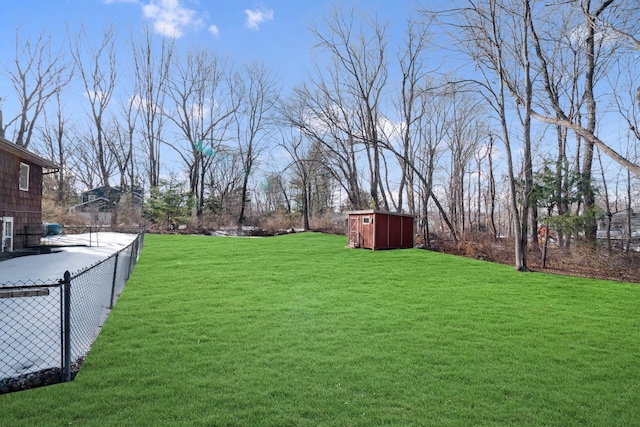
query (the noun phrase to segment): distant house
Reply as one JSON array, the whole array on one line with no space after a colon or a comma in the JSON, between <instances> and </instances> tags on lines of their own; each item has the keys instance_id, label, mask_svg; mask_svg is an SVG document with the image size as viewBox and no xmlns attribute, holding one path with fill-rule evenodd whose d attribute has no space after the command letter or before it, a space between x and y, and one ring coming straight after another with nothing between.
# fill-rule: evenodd
<instances>
[{"instance_id":1,"label":"distant house","mask_svg":"<svg viewBox=\"0 0 640 427\"><path fill-rule=\"evenodd\" d=\"M609 218L606 217L598 221L597 240L606 241L608 232L609 239L617 246L623 246L628 243L633 250L640 250L640 213L625 210L612 215L611 222L609 226Z\"/></svg>"},{"instance_id":2,"label":"distant house","mask_svg":"<svg viewBox=\"0 0 640 427\"><path fill-rule=\"evenodd\" d=\"M125 192L119 187L110 187L102 186L81 192L81 203L69 208L69 213L84 217L89 224L104 225L109 225L111 222L111 216L113 208L119 204L122 196ZM143 190L140 186L133 187L133 201L134 207L141 209L143 201Z\"/></svg>"},{"instance_id":3,"label":"distant house","mask_svg":"<svg viewBox=\"0 0 640 427\"><path fill-rule=\"evenodd\" d=\"M0 227L1 231L0 252L8 252L32 246L39 246L42 229L42 200L43 174L58 172L58 165L31 152L26 149L0 137Z\"/></svg>"}]
</instances>

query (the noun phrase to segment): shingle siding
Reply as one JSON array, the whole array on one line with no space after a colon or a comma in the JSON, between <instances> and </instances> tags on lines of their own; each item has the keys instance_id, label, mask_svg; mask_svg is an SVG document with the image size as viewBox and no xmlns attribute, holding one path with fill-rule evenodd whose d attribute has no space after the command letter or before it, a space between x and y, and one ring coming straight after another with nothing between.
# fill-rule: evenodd
<instances>
[{"instance_id":1,"label":"shingle siding","mask_svg":"<svg viewBox=\"0 0 640 427\"><path fill-rule=\"evenodd\" d=\"M43 174L42 167L13 153L3 150L0 145L0 217L14 217L14 249L19 249L25 246L25 240L23 236L26 226L40 227L42 220L42 184ZM29 187L28 191L19 190L20 168L20 163L29 164Z\"/></svg>"}]
</instances>

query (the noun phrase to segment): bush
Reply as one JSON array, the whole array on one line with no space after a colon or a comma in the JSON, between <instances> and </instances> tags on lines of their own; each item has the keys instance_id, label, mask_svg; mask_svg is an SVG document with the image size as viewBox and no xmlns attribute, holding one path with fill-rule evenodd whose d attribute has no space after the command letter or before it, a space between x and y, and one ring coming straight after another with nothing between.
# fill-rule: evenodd
<instances>
[{"instance_id":1,"label":"bush","mask_svg":"<svg viewBox=\"0 0 640 427\"><path fill-rule=\"evenodd\" d=\"M290 213L283 210L278 210L267 213L256 221L256 226L270 234L282 234L301 227L301 219L299 214L295 213Z\"/></svg>"},{"instance_id":2,"label":"bush","mask_svg":"<svg viewBox=\"0 0 640 427\"><path fill-rule=\"evenodd\" d=\"M326 213L310 219L310 228L313 230L329 234L341 235L345 235L347 231L347 217L342 215L331 213Z\"/></svg>"}]
</instances>

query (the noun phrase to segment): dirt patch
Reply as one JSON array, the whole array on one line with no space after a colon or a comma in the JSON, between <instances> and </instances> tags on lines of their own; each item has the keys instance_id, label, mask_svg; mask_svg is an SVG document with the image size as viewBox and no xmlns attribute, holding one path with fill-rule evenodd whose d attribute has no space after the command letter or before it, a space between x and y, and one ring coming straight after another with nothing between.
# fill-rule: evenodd
<instances>
[{"instance_id":1,"label":"dirt patch","mask_svg":"<svg viewBox=\"0 0 640 427\"><path fill-rule=\"evenodd\" d=\"M63 382L63 371L59 368L52 368L26 374L13 378L7 378L0 380L0 394L4 394L19 391L45 386L56 384ZM71 381L75 378L84 360L81 358L71 365Z\"/></svg>"}]
</instances>

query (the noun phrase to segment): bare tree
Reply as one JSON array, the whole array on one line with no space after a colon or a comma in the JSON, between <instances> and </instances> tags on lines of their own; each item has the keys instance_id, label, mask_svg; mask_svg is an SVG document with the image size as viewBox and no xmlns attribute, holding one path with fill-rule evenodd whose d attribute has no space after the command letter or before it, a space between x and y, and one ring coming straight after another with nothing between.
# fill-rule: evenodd
<instances>
[{"instance_id":1,"label":"bare tree","mask_svg":"<svg viewBox=\"0 0 640 427\"><path fill-rule=\"evenodd\" d=\"M497 238L499 235L499 231L495 221L496 199L496 184L493 165L494 147L494 137L492 133L489 133L487 150L488 168L488 187L485 199L485 210L487 217L487 227L493 237Z\"/></svg>"},{"instance_id":2,"label":"bare tree","mask_svg":"<svg viewBox=\"0 0 640 427\"><path fill-rule=\"evenodd\" d=\"M241 205L237 223L239 232L246 221L246 211L249 177L254 171L258 158L264 151L268 142L274 122L274 113L280 90L275 74L262 64L253 63L246 66L240 79L236 79L236 84L241 84L240 95L240 105L234 115L239 153L242 159L244 176L241 192Z\"/></svg>"},{"instance_id":3,"label":"bare tree","mask_svg":"<svg viewBox=\"0 0 640 427\"><path fill-rule=\"evenodd\" d=\"M59 205L68 204L71 200L72 184L74 177L67 165L72 149L72 124L70 124L70 118L65 114L60 92L57 92L54 97L55 104L49 111L45 109L43 113L43 125L39 127L39 141L38 148L61 167L55 177L56 181L56 191L55 200Z\"/></svg>"},{"instance_id":4,"label":"bare tree","mask_svg":"<svg viewBox=\"0 0 640 427\"><path fill-rule=\"evenodd\" d=\"M139 120L141 125L142 145L146 154L145 162L147 171L147 179L151 188L159 185L161 162L161 142L163 141L166 116L162 113L165 107L166 92L174 49L174 44L166 38L162 38L158 46L149 29L145 28L142 40L131 39L133 53L135 80L134 97L133 101L136 108L140 110Z\"/></svg>"},{"instance_id":5,"label":"bare tree","mask_svg":"<svg viewBox=\"0 0 640 427\"><path fill-rule=\"evenodd\" d=\"M470 215L469 221L470 225L475 219L476 227L476 231L482 231L483 223L481 219L482 218L483 194L484 194L482 185L484 180L484 175L482 166L483 160L489 156L490 154L489 148L485 145L480 145L474 152L474 159L476 163L476 183L477 185L475 189L476 193L475 209L474 214L474 219L472 219ZM471 212L471 206L469 206L469 212ZM486 221L483 225L487 225Z\"/></svg>"},{"instance_id":6,"label":"bare tree","mask_svg":"<svg viewBox=\"0 0 640 427\"><path fill-rule=\"evenodd\" d=\"M587 116L586 132L591 135L595 135L597 118L596 109L596 100L594 95L596 63L596 21L615 0L605 0L596 8L592 8L591 0L584 0L581 6L585 17L586 37L586 49L585 56L586 62L584 84L584 94L586 102ZM597 228L594 209L595 205L595 197L592 184L592 173L595 141L592 139L585 139L585 147L581 185L581 191L583 195L584 205L587 221L585 229L585 236L587 240L595 242Z\"/></svg>"},{"instance_id":7,"label":"bare tree","mask_svg":"<svg viewBox=\"0 0 640 427\"><path fill-rule=\"evenodd\" d=\"M272 171L265 174L262 182L260 185L260 191L264 199L262 205L262 209L258 210L262 215L281 210L291 213L291 204L288 193L287 176L283 174L283 171Z\"/></svg>"},{"instance_id":8,"label":"bare tree","mask_svg":"<svg viewBox=\"0 0 640 427\"><path fill-rule=\"evenodd\" d=\"M56 50L52 47L50 38L41 33L34 42L29 37L22 44L19 35L19 29L16 29L15 48L15 58L12 64L13 68L7 68L6 71L14 89L19 103L20 111L3 126L2 116L0 112L0 136L4 136L6 131L9 126L15 125L13 140L18 146L28 147L38 120L50 98L58 93L71 81L73 74L73 65L67 61L62 46Z\"/></svg>"},{"instance_id":9,"label":"bare tree","mask_svg":"<svg viewBox=\"0 0 640 427\"><path fill-rule=\"evenodd\" d=\"M584 63L581 59L584 50L583 41L580 35L581 17L571 8L567 9L565 4L557 4L542 8L537 8L537 15L528 14L528 21L545 23L541 28L532 29L531 23L527 24L532 46L535 50L535 55L531 55L531 66L539 78L534 82L536 89L532 100L534 105L531 110L531 116L535 116L534 108L542 108L546 110L549 103L547 97L553 97L555 103L565 105L566 118L574 123L580 123L583 116L582 112L585 102L581 81L585 68ZM555 164L555 194L557 198L554 205L559 215L570 214L572 206L568 201L573 199L571 181L581 173L581 159L583 140L579 135L575 135L575 145L573 159L569 153L568 142L570 134L565 127L555 125L550 128L555 134L557 141L557 154ZM556 229L558 241L563 245L569 245L571 233L566 233L561 229ZM572 205L576 216L582 212L582 200ZM531 231L536 229L533 215L531 215ZM545 47L539 44L540 39L545 40ZM532 200L531 207L537 207L536 203Z\"/></svg>"},{"instance_id":10,"label":"bare tree","mask_svg":"<svg viewBox=\"0 0 640 427\"><path fill-rule=\"evenodd\" d=\"M485 134L482 117L482 108L469 92L457 90L455 84L447 91L444 101L449 102L451 106L449 120L447 140L448 152L450 159L450 177L448 185L449 205L449 216L458 234L462 235L466 230L465 215L465 175L469 172L471 159L478 148L482 138Z\"/></svg>"},{"instance_id":11,"label":"bare tree","mask_svg":"<svg viewBox=\"0 0 640 427\"><path fill-rule=\"evenodd\" d=\"M310 140L323 145L326 156L328 169L347 194L347 209L361 209L369 205L361 189L359 169L358 165L359 155L358 143L353 136L351 115L339 93L330 89L329 82L321 81L314 83L312 88L307 85L298 86L291 97L280 110L283 120L290 126L297 129ZM335 80L330 84L338 84Z\"/></svg>"},{"instance_id":12,"label":"bare tree","mask_svg":"<svg viewBox=\"0 0 640 427\"><path fill-rule=\"evenodd\" d=\"M67 165L74 171L77 182L87 189L92 189L100 186L104 186L102 167L96 167L100 162L103 165L107 176L112 177L115 175L118 169L113 153L109 150L103 150L101 154L95 141L95 132L88 128L74 130L72 133L70 149Z\"/></svg>"},{"instance_id":13,"label":"bare tree","mask_svg":"<svg viewBox=\"0 0 640 427\"><path fill-rule=\"evenodd\" d=\"M323 27L317 24L312 26L311 31L317 42L317 47L329 53L330 65L326 70L328 77L317 76L318 86L328 88L320 82L327 79L333 83L331 89L339 91L333 95L334 100L340 100L344 103L337 107L348 113L346 118L351 124L351 129L344 129L348 136L365 146L369 166L370 194L375 207L388 210L389 206L381 174L380 120L382 116L380 111L388 75L386 56L387 43L386 26L378 21L377 16L363 12L357 19L355 9L345 10L342 4L334 9L332 14L322 21Z\"/></svg>"},{"instance_id":14,"label":"bare tree","mask_svg":"<svg viewBox=\"0 0 640 427\"><path fill-rule=\"evenodd\" d=\"M283 148L288 154L291 159L291 161L287 168L293 168L295 179L300 189L300 211L302 216L304 230L310 230L309 211L309 197L308 190L310 186L310 176L315 165L308 160L308 153L310 149L310 140L301 133L297 131L295 127L291 127L291 132L282 131L279 146ZM287 124L285 121L283 128L287 129Z\"/></svg>"},{"instance_id":15,"label":"bare tree","mask_svg":"<svg viewBox=\"0 0 640 427\"><path fill-rule=\"evenodd\" d=\"M95 146L97 166L102 185L110 186L111 171L106 160L109 149L105 140L105 135L107 131L107 120L106 113L112 98L116 83L117 70L115 40L116 36L113 28L108 28L103 33L102 39L97 46L91 46L85 29L82 29L72 42L71 53L85 89L85 95L88 100L89 106L88 115L92 124L87 128L89 139Z\"/></svg>"},{"instance_id":16,"label":"bare tree","mask_svg":"<svg viewBox=\"0 0 640 427\"><path fill-rule=\"evenodd\" d=\"M585 98L587 105L587 126L575 122L564 109L553 92L554 88L550 71L551 66L545 52L538 29L532 18L529 25L533 42L540 65L540 71L545 89L553 115L548 111L532 111L532 116L542 122L563 127L572 130L589 145L584 156L588 164L593 158L592 146L596 146L605 154L621 166L640 176L640 166L624 157L595 134L595 124L597 120L595 98L593 94L595 69L598 65L596 58L596 48L606 40L609 44L613 42L612 38L596 37L596 29L598 22L604 19L604 14L612 4L614 0L607 0L594 7L590 0L581 0L570 2L579 6L585 21L583 33L585 37L585 42L583 54L585 58L585 69L584 74ZM583 173L590 169L591 165L582 165ZM627 5L626 14L630 12L628 1L623 3ZM622 13L619 9L618 13Z\"/></svg>"},{"instance_id":17,"label":"bare tree","mask_svg":"<svg viewBox=\"0 0 640 427\"><path fill-rule=\"evenodd\" d=\"M398 202L396 206L396 211L401 212L403 205L403 195L406 189L408 209L410 213L415 214L414 173L408 162L415 162L415 146L419 143L416 139L418 126L425 118L424 98L422 95L425 88L424 82L428 80L426 66L424 59L425 50L429 41L429 29L427 25L410 20L408 21L403 48L398 56L398 61L402 75L400 95L397 107L401 112L401 123L400 130L401 150L403 154L398 160L401 167L401 175L398 193Z\"/></svg>"},{"instance_id":18,"label":"bare tree","mask_svg":"<svg viewBox=\"0 0 640 427\"><path fill-rule=\"evenodd\" d=\"M107 142L108 122L107 111L112 99L118 73L116 50L116 34L111 26L103 31L102 38L95 46L91 45L85 29L81 29L78 35L72 40L71 53L85 90L85 95L89 104L88 114L90 121L82 140L86 143L91 145L91 151L94 155L94 162L88 164L89 167L97 167L100 184L106 188L110 207L114 206L113 194L111 190L111 181L114 171L114 159L119 153L110 150ZM117 217L114 210L111 216L112 225L117 224Z\"/></svg>"},{"instance_id":19,"label":"bare tree","mask_svg":"<svg viewBox=\"0 0 640 427\"><path fill-rule=\"evenodd\" d=\"M408 165L412 172L417 177L419 192L422 197L419 213L422 235L428 247L431 247L431 233L429 223L430 200L434 203L442 220L446 224L453 239L457 241L459 237L455 228L447 213L434 192L436 184L435 176L436 170L441 160L451 124L451 104L446 94L446 90L442 85L427 81L420 92L419 103L422 113L417 116L422 118L415 123L415 135L414 139L416 143Z\"/></svg>"},{"instance_id":20,"label":"bare tree","mask_svg":"<svg viewBox=\"0 0 640 427\"><path fill-rule=\"evenodd\" d=\"M239 154L236 150L220 151L216 158L215 163L208 171L207 180L207 184L209 188L209 197L207 203L208 210L214 214L220 219L224 217L226 223L231 223L237 219L237 212L239 212L241 187L244 177L242 169L242 160Z\"/></svg>"},{"instance_id":21,"label":"bare tree","mask_svg":"<svg viewBox=\"0 0 640 427\"><path fill-rule=\"evenodd\" d=\"M205 50L189 51L181 60L174 61L167 85L167 95L173 104L171 108L166 108L164 112L166 119L174 123L178 130L175 142L166 142L181 158L189 176L189 191L196 200L196 214L199 218L202 215L206 198L205 191L207 187L206 180L209 168L215 163L215 153L221 150L233 119L233 115L238 107L240 97L233 92L238 89L232 79L229 63L211 52Z\"/></svg>"},{"instance_id":22,"label":"bare tree","mask_svg":"<svg viewBox=\"0 0 640 427\"><path fill-rule=\"evenodd\" d=\"M532 174L530 156L530 128L532 84L530 73L526 23L530 12L529 0L518 0L511 2L503 0L468 0L466 8L454 11L453 21L447 22L446 17L441 18L443 23L451 26L450 36L456 41L461 51L473 60L482 78L473 81L492 108L501 129L502 140L505 147L510 193L510 209L512 214L515 245L515 270L520 271L527 271L526 256L527 234L527 218L531 193ZM513 96L517 113L524 109L521 121L525 156L523 168L525 179L524 194L520 195L516 183L517 177L514 166L514 141L508 114L510 107L508 95Z\"/></svg>"},{"instance_id":23,"label":"bare tree","mask_svg":"<svg viewBox=\"0 0 640 427\"><path fill-rule=\"evenodd\" d=\"M422 196L419 220L423 237L427 245L430 246L429 209L430 200L434 203L453 240L457 242L459 238L458 234L444 207L440 202L433 190L435 186L434 175L442 154L444 145L449 136L449 129L452 123L450 115L451 105L445 91L440 90L446 85L434 85L434 87L422 87L419 91L419 100L416 105L421 112L415 116L422 118L412 124L414 134L412 138L414 142L413 151L405 155L402 147L397 147L387 141L381 145L403 161L417 180L417 192ZM428 81L424 84L433 84Z\"/></svg>"},{"instance_id":24,"label":"bare tree","mask_svg":"<svg viewBox=\"0 0 640 427\"><path fill-rule=\"evenodd\" d=\"M119 116L112 116L105 138L108 147L111 153L119 153L113 156L114 162L117 168L119 179L118 208L118 212L126 208L130 213L127 219L131 220L136 211L136 188L139 184L138 179L135 145L136 137L136 127L137 117L140 110L136 109L133 102L129 100L121 107ZM123 206L120 204L122 196L128 194L128 198L129 206Z\"/></svg>"},{"instance_id":25,"label":"bare tree","mask_svg":"<svg viewBox=\"0 0 640 427\"><path fill-rule=\"evenodd\" d=\"M615 161L632 171L640 172L639 167L620 155L596 136L597 112L594 92L597 80L597 73L604 74L604 67L611 59L617 43L604 33L597 33L597 23L612 4L613 0L606 0L595 6L591 0L581 0L572 2L578 6L584 22L571 30L571 36L577 39L581 48L578 59L583 61L584 65L582 76L582 96L586 110L586 124L581 124L579 109L577 119L573 119L563 106L552 75L553 64L546 53L544 44L549 39L547 35L540 36L539 24L531 16L528 23L537 57L545 95L555 117L547 112L540 114L533 110L532 115L539 120L571 130L580 138L584 139L584 150L581 171L580 191L583 202L583 214L586 220L585 237L588 241L596 241L595 200L591 176L593 164L594 145Z\"/></svg>"},{"instance_id":26,"label":"bare tree","mask_svg":"<svg viewBox=\"0 0 640 427\"><path fill-rule=\"evenodd\" d=\"M619 72L608 78L617 112L627 125L631 135L637 143L640 143L640 87L636 88L637 82L637 72L640 64L637 58L627 57L618 59L617 68Z\"/></svg>"}]
</instances>

